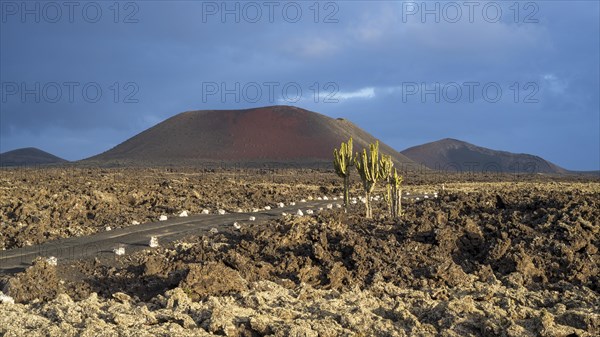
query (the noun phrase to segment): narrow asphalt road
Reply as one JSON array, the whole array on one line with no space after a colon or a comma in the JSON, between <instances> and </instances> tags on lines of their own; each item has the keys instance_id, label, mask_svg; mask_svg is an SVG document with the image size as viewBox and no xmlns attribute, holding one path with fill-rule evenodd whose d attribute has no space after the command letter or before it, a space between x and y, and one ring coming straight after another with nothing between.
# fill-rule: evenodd
<instances>
[{"instance_id":1,"label":"narrow asphalt road","mask_svg":"<svg viewBox=\"0 0 600 337\"><path fill-rule=\"evenodd\" d=\"M38 257L56 257L59 263L66 261L96 257L104 255L114 255L114 248L124 247L126 254L149 248L150 237L156 236L162 244L177 240L191 234L199 234L210 231L213 227L221 230L227 227L231 227L234 222L242 223L250 223L249 216L254 216L256 221L279 218L283 212L295 215L299 208L304 212L308 209L316 210L321 207L325 208L327 204L341 203L341 201L322 200L317 201L299 202L295 205L252 213L228 213L223 215L213 214L205 214L186 217L174 217L164 221L148 223L120 228L80 237L73 237L55 240L36 245L8 250L0 251L0 273L8 274L22 271L29 266ZM403 199L423 199L423 195L412 195L403 197Z\"/></svg>"},{"instance_id":2,"label":"narrow asphalt road","mask_svg":"<svg viewBox=\"0 0 600 337\"><path fill-rule=\"evenodd\" d=\"M252 213L228 213L223 215L213 214L204 214L185 217L174 217L164 221L148 223L99 232L88 236L76 237L55 240L36 245L8 250L0 251L0 273L12 273L21 271L28 267L38 257L56 257L59 263L66 260L74 260L106 254L114 254L113 249L123 246L126 254L135 251L148 248L150 239L153 235L158 238L160 243L165 243L177 240L191 234L207 232L213 228L221 229L231 225L235 222L248 224L250 216L254 216L257 221L277 218L281 216L283 211L294 215L300 208L303 212L309 209L317 209L330 203L334 205L340 201L311 201L290 206Z\"/></svg>"}]
</instances>

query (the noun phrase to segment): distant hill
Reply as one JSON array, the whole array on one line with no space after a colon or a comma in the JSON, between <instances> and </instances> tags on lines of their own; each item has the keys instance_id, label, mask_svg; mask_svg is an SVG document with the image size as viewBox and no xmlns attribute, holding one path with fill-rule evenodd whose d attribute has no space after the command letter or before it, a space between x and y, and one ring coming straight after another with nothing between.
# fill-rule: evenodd
<instances>
[{"instance_id":1,"label":"distant hill","mask_svg":"<svg viewBox=\"0 0 600 337\"><path fill-rule=\"evenodd\" d=\"M463 141L449 138L409 148L400 152L414 161L434 170L451 171L495 172L528 173L568 173L569 171L541 158L537 156L526 154L517 154L503 151L499 151L477 146Z\"/></svg>"},{"instance_id":2,"label":"distant hill","mask_svg":"<svg viewBox=\"0 0 600 337\"><path fill-rule=\"evenodd\" d=\"M182 165L220 161L250 165L256 163L275 163L299 165L331 163L333 149L352 135L356 152L377 139L347 120L331 118L314 112L291 106L273 106L260 108L240 110L211 110L191 111L178 114L144 131L103 153L87 159L81 162L105 165L117 164L152 165ZM380 143L380 151L392 156L397 163L414 164L411 160L385 144Z\"/></svg>"},{"instance_id":3,"label":"distant hill","mask_svg":"<svg viewBox=\"0 0 600 337\"><path fill-rule=\"evenodd\" d=\"M49 153L33 147L23 148L5 152L0 154L0 167L17 166L49 165L66 163L69 162L65 160Z\"/></svg>"}]
</instances>

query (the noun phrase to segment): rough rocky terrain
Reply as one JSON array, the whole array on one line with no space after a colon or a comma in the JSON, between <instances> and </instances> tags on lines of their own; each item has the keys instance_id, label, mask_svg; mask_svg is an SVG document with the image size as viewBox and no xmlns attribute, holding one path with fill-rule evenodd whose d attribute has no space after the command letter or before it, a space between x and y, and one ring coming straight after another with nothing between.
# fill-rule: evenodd
<instances>
[{"instance_id":1,"label":"rough rocky terrain","mask_svg":"<svg viewBox=\"0 0 600 337\"><path fill-rule=\"evenodd\" d=\"M8 249L42 243L53 239L92 234L107 227L117 228L139 223L157 221L161 215L174 216L185 210L192 214L199 214L205 208L215 213L220 208L232 213L238 210L249 211L254 207L274 206L278 203L291 201L299 196L315 196L340 190L335 176L311 170L296 171L272 170L224 171L217 173L212 170L134 169L51 168L43 169L0 170L0 248Z\"/></svg>"},{"instance_id":2,"label":"rough rocky terrain","mask_svg":"<svg viewBox=\"0 0 600 337\"><path fill-rule=\"evenodd\" d=\"M557 182L540 180L536 182L447 183L437 197L404 204L406 213L401 220L393 221L380 212L373 221L363 219L360 201L347 215L337 210L325 210L312 215L284 217L272 222L244 223L239 231L233 228L203 236L192 236L180 241L128 255L92 259L52 265L41 259L23 273L2 276L2 291L17 303L0 303L0 333L9 336L63 335L68 336L200 336L204 335L261 336L592 336L600 334L600 253L600 184L596 182ZM340 183L326 174L318 174L308 179L297 175L288 177L292 183L276 182L278 187L257 199L238 200L250 207L253 202L267 202L268 198L299 198L305 195L333 191ZM411 193L432 191L438 184L406 186ZM260 192L258 179L249 184Z\"/></svg>"},{"instance_id":3,"label":"rough rocky terrain","mask_svg":"<svg viewBox=\"0 0 600 337\"><path fill-rule=\"evenodd\" d=\"M109 227L114 228L129 226L133 224L157 221L161 215L174 216L185 210L196 215L205 209L215 212L219 207L229 212L240 210L246 211L283 202L287 203L311 196L341 193L341 185L337 176L331 172L305 169L301 170L290 170L273 168L261 169L226 169L116 168L108 169L68 167L64 168L22 169L0 169L0 248L8 249L32 245L60 238L88 235ZM451 186L454 181L468 182L509 181L562 181L566 183L588 181L590 177L553 177L532 175L488 173L484 174L442 174L417 170L405 172L406 184L410 191L431 192L442 189L442 185ZM360 194L360 182L355 174L353 181L353 189Z\"/></svg>"}]
</instances>

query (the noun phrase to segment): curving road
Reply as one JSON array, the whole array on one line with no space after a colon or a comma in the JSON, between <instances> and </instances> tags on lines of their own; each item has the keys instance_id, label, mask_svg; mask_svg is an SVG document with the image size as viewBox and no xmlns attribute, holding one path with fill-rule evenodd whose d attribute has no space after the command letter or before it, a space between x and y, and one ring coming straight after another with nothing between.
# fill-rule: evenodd
<instances>
[{"instance_id":1,"label":"curving road","mask_svg":"<svg viewBox=\"0 0 600 337\"><path fill-rule=\"evenodd\" d=\"M257 221L278 218L284 212L295 214L298 210L317 209L331 203L340 203L340 201L312 201L270 210L264 210L254 213L230 213L222 215L213 214L207 215L195 215L187 217L175 217L164 221L148 223L100 232L87 236L66 238L26 247L8 250L0 251L0 273L12 273L19 272L30 266L37 257L56 257L59 262L94 257L105 255L114 256L113 248L124 247L126 254L148 248L149 241L152 236L158 237L160 243L172 242L191 234L201 234L215 228L219 230L232 227L233 222L250 222L249 217L254 216ZM423 195L411 195L402 199L423 199Z\"/></svg>"}]
</instances>

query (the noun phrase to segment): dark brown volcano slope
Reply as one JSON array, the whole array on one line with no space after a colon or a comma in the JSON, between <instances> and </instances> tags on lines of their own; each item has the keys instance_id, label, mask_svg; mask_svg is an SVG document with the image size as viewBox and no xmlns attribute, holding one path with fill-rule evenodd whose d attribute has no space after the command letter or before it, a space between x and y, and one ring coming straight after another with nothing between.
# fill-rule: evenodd
<instances>
[{"instance_id":1,"label":"dark brown volcano slope","mask_svg":"<svg viewBox=\"0 0 600 337\"><path fill-rule=\"evenodd\" d=\"M331 161L333 148L338 146L352 135L356 152L377 139L350 122L340 119L335 119L299 108L287 106L275 106L243 110L209 110L185 112L168 119L101 154L83 161L104 164L122 163L127 164L160 164L168 165L191 164L199 162L222 161L241 163L271 162L280 163L322 163ZM385 144L380 144L380 150L384 153L392 155L397 162L410 164L414 163Z\"/></svg>"},{"instance_id":2,"label":"dark brown volcano slope","mask_svg":"<svg viewBox=\"0 0 600 337\"><path fill-rule=\"evenodd\" d=\"M68 161L36 148L30 147L28 148L23 148L5 152L0 154L0 167L15 166L48 165L66 163Z\"/></svg>"},{"instance_id":3,"label":"dark brown volcano slope","mask_svg":"<svg viewBox=\"0 0 600 337\"><path fill-rule=\"evenodd\" d=\"M502 151L498 151L485 148L461 141L447 138L437 141L409 148L401 152L403 154L414 161L422 164L431 169L446 171L478 172L543 173L567 173L568 171L560 167L537 156L526 154L518 154Z\"/></svg>"}]
</instances>

